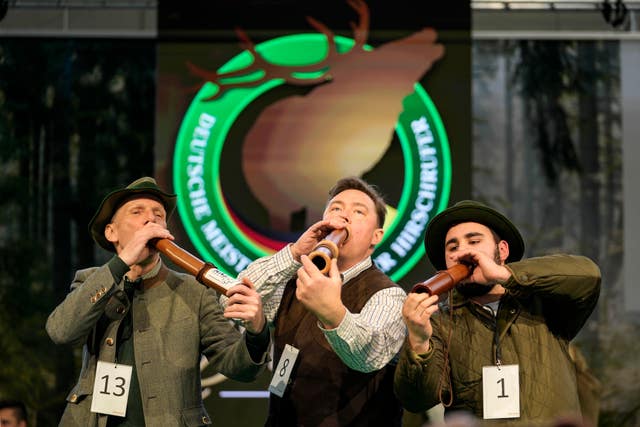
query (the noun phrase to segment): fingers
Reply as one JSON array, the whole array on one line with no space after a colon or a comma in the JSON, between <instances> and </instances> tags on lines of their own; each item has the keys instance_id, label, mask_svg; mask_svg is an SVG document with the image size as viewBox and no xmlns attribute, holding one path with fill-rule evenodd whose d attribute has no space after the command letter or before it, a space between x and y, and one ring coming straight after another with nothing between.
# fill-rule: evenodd
<instances>
[{"instance_id":1,"label":"fingers","mask_svg":"<svg viewBox=\"0 0 640 427\"><path fill-rule=\"evenodd\" d=\"M298 270L298 278L306 282L314 276L319 275L323 275L314 263L313 263L307 255L303 255L300 260L303 266Z\"/></svg>"},{"instance_id":2,"label":"fingers","mask_svg":"<svg viewBox=\"0 0 640 427\"><path fill-rule=\"evenodd\" d=\"M252 289L255 293L255 286L251 280L247 277L243 277L241 280L242 282L241 284L237 284L228 289L225 295L230 298L235 294L239 294L248 295Z\"/></svg>"},{"instance_id":3,"label":"fingers","mask_svg":"<svg viewBox=\"0 0 640 427\"><path fill-rule=\"evenodd\" d=\"M331 260L331 264L329 272L329 276L332 280L336 281L337 280L342 280L340 274L337 264L337 260L336 258L332 258Z\"/></svg>"},{"instance_id":4,"label":"fingers","mask_svg":"<svg viewBox=\"0 0 640 427\"><path fill-rule=\"evenodd\" d=\"M436 295L430 296L427 294L422 294L411 293L408 296L403 307L402 313L406 322L420 325L425 323L438 308L439 297Z\"/></svg>"},{"instance_id":5,"label":"fingers","mask_svg":"<svg viewBox=\"0 0 640 427\"><path fill-rule=\"evenodd\" d=\"M242 283L246 285L248 287L252 289L255 289L255 286L251 280L247 277L243 277L242 279Z\"/></svg>"},{"instance_id":6,"label":"fingers","mask_svg":"<svg viewBox=\"0 0 640 427\"><path fill-rule=\"evenodd\" d=\"M243 283L233 286L227 293L229 297L226 307L223 314L225 318L237 320L240 320L242 325L248 330L253 333L257 333L263 330L265 320L262 305L261 297L254 288L252 283L243 279Z\"/></svg>"}]
</instances>

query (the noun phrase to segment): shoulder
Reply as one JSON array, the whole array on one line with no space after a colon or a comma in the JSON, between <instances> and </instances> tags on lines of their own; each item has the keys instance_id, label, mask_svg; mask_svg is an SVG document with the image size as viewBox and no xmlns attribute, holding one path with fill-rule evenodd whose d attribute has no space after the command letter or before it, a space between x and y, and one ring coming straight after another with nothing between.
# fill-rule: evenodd
<instances>
[{"instance_id":1,"label":"shoulder","mask_svg":"<svg viewBox=\"0 0 640 427\"><path fill-rule=\"evenodd\" d=\"M169 269L169 271L165 281L169 287L179 294L188 295L201 298L210 297L217 299L217 294L213 289L197 281L193 275L188 274Z\"/></svg>"},{"instance_id":2,"label":"shoulder","mask_svg":"<svg viewBox=\"0 0 640 427\"><path fill-rule=\"evenodd\" d=\"M358 277L367 279L367 281L375 281L381 289L394 287L397 288L402 289L398 284L394 282L391 278L374 265L363 271Z\"/></svg>"}]
</instances>

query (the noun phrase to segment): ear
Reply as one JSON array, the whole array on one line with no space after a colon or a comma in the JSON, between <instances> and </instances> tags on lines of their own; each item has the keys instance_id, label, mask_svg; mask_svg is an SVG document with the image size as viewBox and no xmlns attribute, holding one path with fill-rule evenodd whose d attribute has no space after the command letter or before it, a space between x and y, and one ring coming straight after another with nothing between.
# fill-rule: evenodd
<instances>
[{"instance_id":1,"label":"ear","mask_svg":"<svg viewBox=\"0 0 640 427\"><path fill-rule=\"evenodd\" d=\"M110 242L115 244L118 240L117 236L117 232L115 228L112 223L110 223L105 226L104 234L106 239Z\"/></svg>"},{"instance_id":2,"label":"ear","mask_svg":"<svg viewBox=\"0 0 640 427\"><path fill-rule=\"evenodd\" d=\"M371 242L371 245L374 246L381 242L382 239L384 234L384 229L382 228L378 228L374 230Z\"/></svg>"},{"instance_id":3,"label":"ear","mask_svg":"<svg viewBox=\"0 0 640 427\"><path fill-rule=\"evenodd\" d=\"M504 265L506 260L509 256L510 251L509 250L509 245L507 241L503 240L501 240L498 244L499 256L499 260L500 258L501 265Z\"/></svg>"}]
</instances>

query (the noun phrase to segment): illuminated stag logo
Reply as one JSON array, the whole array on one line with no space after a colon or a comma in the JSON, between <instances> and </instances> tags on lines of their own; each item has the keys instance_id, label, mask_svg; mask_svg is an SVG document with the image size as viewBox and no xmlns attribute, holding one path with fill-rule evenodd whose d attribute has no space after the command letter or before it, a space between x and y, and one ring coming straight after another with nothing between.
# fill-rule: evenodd
<instances>
[{"instance_id":1,"label":"illuminated stag logo","mask_svg":"<svg viewBox=\"0 0 640 427\"><path fill-rule=\"evenodd\" d=\"M358 23L352 23L353 39L337 36L322 23L309 16L308 21L318 32L282 37L255 45L244 31L238 30L244 51L215 72L189 64L190 71L201 78L204 83L186 115L176 146L174 180L181 198L178 205L185 227L201 253L222 269L234 275L253 259L278 249L285 243L274 236L291 231L292 213L306 211L305 226L321 217L328 190L339 178L349 175L363 175L377 164L387 152L395 134L403 145L404 169L388 179L403 180L403 190L398 206L390 206L385 239L376 252L375 261L386 273L401 275L414 265L421 254L421 236L429 216L447 204L450 169L446 135L436 110L425 91L417 82L444 53L444 47L436 42L436 31L427 28L373 49L366 44L369 32L369 9L362 0L348 0L349 4L359 15ZM228 201L233 195L222 195L219 165L223 145L242 143L241 170L251 192L268 213L268 227L274 234L253 227L247 214L235 212ZM243 141L226 141L229 131L244 109L261 96L285 85L308 87L306 92L277 99L263 108L245 132Z\"/></svg>"}]
</instances>

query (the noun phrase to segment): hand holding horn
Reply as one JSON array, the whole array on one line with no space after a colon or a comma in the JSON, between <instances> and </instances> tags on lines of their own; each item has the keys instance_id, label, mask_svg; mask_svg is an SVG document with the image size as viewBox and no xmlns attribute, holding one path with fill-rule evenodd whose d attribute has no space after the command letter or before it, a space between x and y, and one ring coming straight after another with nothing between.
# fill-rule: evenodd
<instances>
[{"instance_id":1,"label":"hand holding horn","mask_svg":"<svg viewBox=\"0 0 640 427\"><path fill-rule=\"evenodd\" d=\"M324 274L328 274L330 267L331 259L338 257L339 249L347 240L349 235L349 231L346 227L342 229L336 229L327 235L323 240L319 242L309 254L309 258L316 267Z\"/></svg>"}]
</instances>

